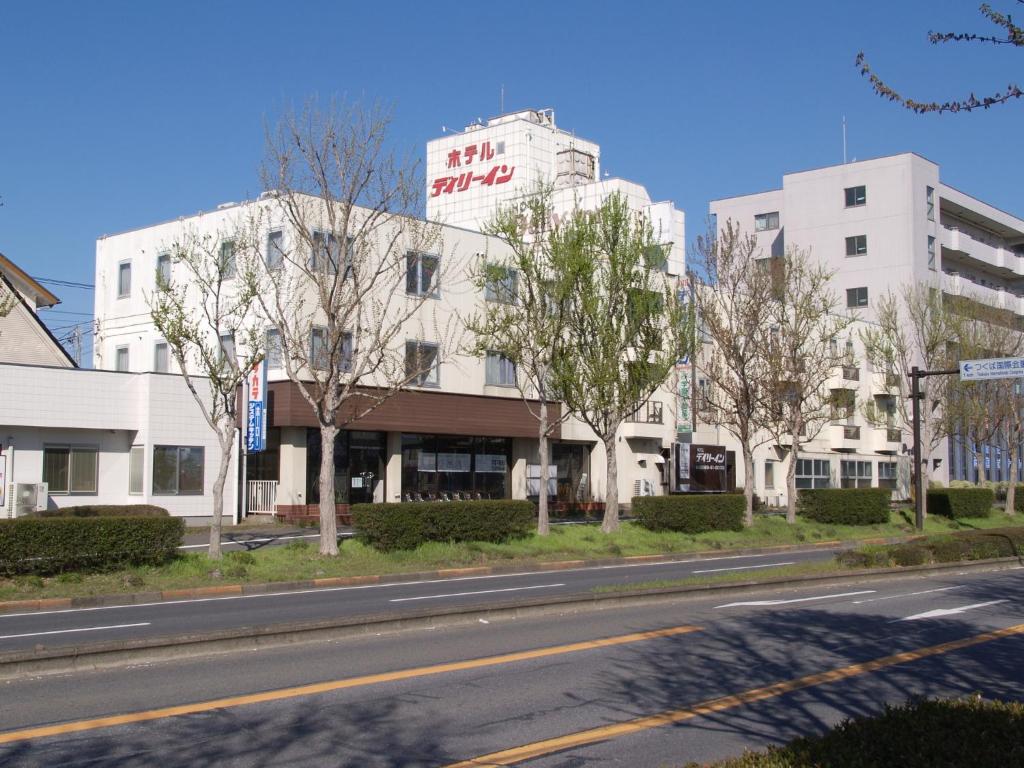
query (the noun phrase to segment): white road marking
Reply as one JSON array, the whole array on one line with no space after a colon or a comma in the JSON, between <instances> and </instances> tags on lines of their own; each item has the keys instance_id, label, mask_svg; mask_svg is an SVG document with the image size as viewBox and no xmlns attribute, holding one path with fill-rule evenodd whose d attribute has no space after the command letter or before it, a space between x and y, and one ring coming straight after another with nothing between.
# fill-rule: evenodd
<instances>
[{"instance_id":1,"label":"white road marking","mask_svg":"<svg viewBox=\"0 0 1024 768\"><path fill-rule=\"evenodd\" d=\"M917 614L903 618L901 621L907 621L932 618L936 618L953 615L960 614L973 609L985 607L1009 601L1005 599L999 599L955 608L945 609L937 609Z\"/></svg>"},{"instance_id":2,"label":"white road marking","mask_svg":"<svg viewBox=\"0 0 1024 768\"><path fill-rule=\"evenodd\" d=\"M69 633L84 632L149 626L150 622L91 627L47 631L0 636L0 640Z\"/></svg>"},{"instance_id":3,"label":"white road marking","mask_svg":"<svg viewBox=\"0 0 1024 768\"><path fill-rule=\"evenodd\" d=\"M510 588L453 593L391 599L389 602L402 602L468 596L497 593L520 591L547 588L551 588L565 586L564 582L555 584L539 585Z\"/></svg>"},{"instance_id":4,"label":"white road marking","mask_svg":"<svg viewBox=\"0 0 1024 768\"><path fill-rule=\"evenodd\" d=\"M730 603L717 606L715 608L741 607L750 606L772 606L813 601L875 593L876 589L852 592L832 594L812 597L782 600L743 601Z\"/></svg>"},{"instance_id":5,"label":"white road marking","mask_svg":"<svg viewBox=\"0 0 1024 768\"><path fill-rule=\"evenodd\" d=\"M763 568L775 567L795 564L795 561L790 561L788 562L783 562L767 564L746 566L740 566L714 569L696 570L692 571L693 574L699 574L721 572L726 571L745 570Z\"/></svg>"},{"instance_id":6,"label":"white road marking","mask_svg":"<svg viewBox=\"0 0 1024 768\"><path fill-rule=\"evenodd\" d=\"M925 590L909 593L898 594L852 601L855 604L859 604L896 599L904 597L916 596L926 594L960 589L964 588L964 585L957 585L948 587Z\"/></svg>"},{"instance_id":7,"label":"white road marking","mask_svg":"<svg viewBox=\"0 0 1024 768\"><path fill-rule=\"evenodd\" d=\"M294 539L319 538L319 534L308 534L306 535L295 535L274 537L257 539L239 540L221 540L222 547L234 545L237 546L244 546L249 544L264 543L275 541L282 541ZM183 545L176 549L186 549L209 548L208 542L203 544ZM350 533L340 533L338 538L349 538L355 535Z\"/></svg>"},{"instance_id":8,"label":"white road marking","mask_svg":"<svg viewBox=\"0 0 1024 768\"><path fill-rule=\"evenodd\" d=\"M0 613L0 621L7 618L45 615L174 605L178 604L266 598L316 593L326 593L440 583L452 583L465 581L516 578L551 574L551 570L529 572L482 575L335 587L317 587L306 589L252 594L149 602L118 605L60 609L44 611L29 611L18 613ZM775 556L779 553L764 553L762 554L730 555L716 557L631 563L559 569L558 573L566 573L630 568L681 565ZM820 550L802 550L794 554L812 553Z\"/></svg>"}]
</instances>

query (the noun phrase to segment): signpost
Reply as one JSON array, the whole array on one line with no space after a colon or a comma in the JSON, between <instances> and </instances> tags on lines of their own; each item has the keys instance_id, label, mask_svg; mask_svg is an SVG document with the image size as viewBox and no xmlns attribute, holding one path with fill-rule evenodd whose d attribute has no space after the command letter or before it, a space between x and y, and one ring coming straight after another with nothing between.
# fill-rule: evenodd
<instances>
[{"instance_id":1,"label":"signpost","mask_svg":"<svg viewBox=\"0 0 1024 768\"><path fill-rule=\"evenodd\" d=\"M980 381L1005 378L1024 378L1024 358L998 358L961 361L959 370L961 381Z\"/></svg>"}]
</instances>

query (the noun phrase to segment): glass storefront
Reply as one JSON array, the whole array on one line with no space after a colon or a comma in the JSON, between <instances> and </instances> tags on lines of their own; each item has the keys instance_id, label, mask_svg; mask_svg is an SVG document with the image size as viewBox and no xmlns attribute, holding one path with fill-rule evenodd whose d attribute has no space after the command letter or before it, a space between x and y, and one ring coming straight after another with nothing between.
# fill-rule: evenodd
<instances>
[{"instance_id":1,"label":"glass storefront","mask_svg":"<svg viewBox=\"0 0 1024 768\"><path fill-rule=\"evenodd\" d=\"M248 480L267 480L278 481L280 470L280 455L281 429L277 427L267 428L266 446L264 451L246 454L246 474Z\"/></svg>"},{"instance_id":2,"label":"glass storefront","mask_svg":"<svg viewBox=\"0 0 1024 768\"><path fill-rule=\"evenodd\" d=\"M591 445L584 444L553 442L550 446L550 465L553 469L549 482L549 502L571 505L592 500L591 491L590 459ZM527 469L528 477L528 498L536 503L539 492L539 465L529 465Z\"/></svg>"},{"instance_id":3,"label":"glass storefront","mask_svg":"<svg viewBox=\"0 0 1024 768\"><path fill-rule=\"evenodd\" d=\"M374 501L374 491L384 482L386 457L386 433L342 430L336 436L334 449L335 503L365 503ZM321 455L321 443L320 430L310 427L307 431L306 476L306 498L308 504L318 504L320 500L319 486ZM377 497L384 500L383 488Z\"/></svg>"},{"instance_id":4,"label":"glass storefront","mask_svg":"<svg viewBox=\"0 0 1024 768\"><path fill-rule=\"evenodd\" d=\"M497 499L511 497L511 438L435 435L402 434L402 501L467 498Z\"/></svg>"}]
</instances>

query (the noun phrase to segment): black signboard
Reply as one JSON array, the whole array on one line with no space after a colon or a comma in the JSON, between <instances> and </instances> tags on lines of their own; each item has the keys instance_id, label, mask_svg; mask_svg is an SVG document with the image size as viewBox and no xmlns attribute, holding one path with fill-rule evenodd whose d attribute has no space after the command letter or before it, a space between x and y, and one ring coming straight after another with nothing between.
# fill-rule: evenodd
<instances>
[{"instance_id":1,"label":"black signboard","mask_svg":"<svg viewBox=\"0 0 1024 768\"><path fill-rule=\"evenodd\" d=\"M724 492L729 490L728 453L724 446L704 445L695 445L690 445L689 480L690 491L717 492Z\"/></svg>"}]
</instances>

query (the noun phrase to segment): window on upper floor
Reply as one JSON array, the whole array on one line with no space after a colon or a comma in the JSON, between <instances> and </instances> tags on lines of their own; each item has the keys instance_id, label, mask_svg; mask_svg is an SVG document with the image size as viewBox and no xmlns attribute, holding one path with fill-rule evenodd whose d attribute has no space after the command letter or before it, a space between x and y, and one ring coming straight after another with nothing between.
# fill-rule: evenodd
<instances>
[{"instance_id":1,"label":"window on upper floor","mask_svg":"<svg viewBox=\"0 0 1024 768\"><path fill-rule=\"evenodd\" d=\"M333 233L314 231L312 237L312 249L309 264L311 270L336 274L344 261L345 272L344 277L348 277L351 270L352 252L353 243L351 238L347 238L346 254L342 255L341 244L341 239Z\"/></svg>"},{"instance_id":2,"label":"window on upper floor","mask_svg":"<svg viewBox=\"0 0 1024 768\"><path fill-rule=\"evenodd\" d=\"M439 386L439 350L436 344L420 341L407 341L405 359L406 375L411 385L418 386Z\"/></svg>"},{"instance_id":3,"label":"window on upper floor","mask_svg":"<svg viewBox=\"0 0 1024 768\"><path fill-rule=\"evenodd\" d=\"M935 236L928 236L927 241L928 268L932 270L936 270L936 259Z\"/></svg>"},{"instance_id":4,"label":"window on upper floor","mask_svg":"<svg viewBox=\"0 0 1024 768\"><path fill-rule=\"evenodd\" d=\"M220 272L222 279L226 280L235 278L237 273L237 264L235 243L230 240L221 242L219 252L220 268Z\"/></svg>"},{"instance_id":5,"label":"window on upper floor","mask_svg":"<svg viewBox=\"0 0 1024 768\"><path fill-rule=\"evenodd\" d=\"M406 287L407 293L411 295L437 297L439 296L438 276L439 256L412 251L407 254L407 264Z\"/></svg>"},{"instance_id":6,"label":"window on upper floor","mask_svg":"<svg viewBox=\"0 0 1024 768\"><path fill-rule=\"evenodd\" d=\"M116 347L115 352L115 371L126 372L130 370L129 351L129 347L125 345Z\"/></svg>"},{"instance_id":7,"label":"window on upper floor","mask_svg":"<svg viewBox=\"0 0 1024 768\"><path fill-rule=\"evenodd\" d=\"M516 385L516 367L513 361L497 352L488 351L486 355L485 368L485 383L489 385L512 387Z\"/></svg>"},{"instance_id":8,"label":"window on upper floor","mask_svg":"<svg viewBox=\"0 0 1024 768\"><path fill-rule=\"evenodd\" d=\"M845 238L845 244L846 256L858 256L867 254L867 240L866 235L856 235Z\"/></svg>"},{"instance_id":9,"label":"window on upper floor","mask_svg":"<svg viewBox=\"0 0 1024 768\"><path fill-rule=\"evenodd\" d=\"M846 291L848 308L860 308L868 306L868 287L851 288Z\"/></svg>"},{"instance_id":10,"label":"window on upper floor","mask_svg":"<svg viewBox=\"0 0 1024 768\"><path fill-rule=\"evenodd\" d=\"M763 213L755 215L754 219L755 229L756 232L766 231L778 229L780 224L779 212L775 212Z\"/></svg>"},{"instance_id":11,"label":"window on upper floor","mask_svg":"<svg viewBox=\"0 0 1024 768\"><path fill-rule=\"evenodd\" d=\"M131 291L131 261L125 261L118 264L117 295L118 298L126 298L130 297Z\"/></svg>"},{"instance_id":12,"label":"window on upper floor","mask_svg":"<svg viewBox=\"0 0 1024 768\"><path fill-rule=\"evenodd\" d=\"M220 360L228 362L229 366L233 367L237 366L236 350L235 345L235 337L233 332L220 334L219 339Z\"/></svg>"},{"instance_id":13,"label":"window on upper floor","mask_svg":"<svg viewBox=\"0 0 1024 768\"><path fill-rule=\"evenodd\" d=\"M268 269L277 269L283 266L284 258L284 247L283 232L279 230L269 232L267 239L267 245L265 257Z\"/></svg>"},{"instance_id":14,"label":"window on upper floor","mask_svg":"<svg viewBox=\"0 0 1024 768\"><path fill-rule=\"evenodd\" d=\"M934 200L934 188L930 187L926 187L926 209L927 219L931 221L935 221Z\"/></svg>"},{"instance_id":15,"label":"window on upper floor","mask_svg":"<svg viewBox=\"0 0 1024 768\"><path fill-rule=\"evenodd\" d=\"M504 303L514 303L516 299L518 286L518 271L512 267L497 265L486 265L485 300Z\"/></svg>"},{"instance_id":16,"label":"window on upper floor","mask_svg":"<svg viewBox=\"0 0 1024 768\"><path fill-rule=\"evenodd\" d=\"M59 446L46 445L43 449L43 465L42 480L48 484L48 493L57 495L96 494L98 489L98 449L93 447Z\"/></svg>"},{"instance_id":17,"label":"window on upper floor","mask_svg":"<svg viewBox=\"0 0 1024 768\"><path fill-rule=\"evenodd\" d=\"M162 253L157 256L156 269L156 284L158 288L170 285L172 269L171 255L168 253Z\"/></svg>"},{"instance_id":18,"label":"window on upper floor","mask_svg":"<svg viewBox=\"0 0 1024 768\"><path fill-rule=\"evenodd\" d=\"M283 353L280 332L277 328L271 328L266 331L265 338L265 360L267 369L279 369L283 368Z\"/></svg>"},{"instance_id":19,"label":"window on upper floor","mask_svg":"<svg viewBox=\"0 0 1024 768\"><path fill-rule=\"evenodd\" d=\"M168 373L170 365L170 356L168 343L164 342L157 342L154 346L154 364L153 371L160 373Z\"/></svg>"},{"instance_id":20,"label":"window on upper floor","mask_svg":"<svg viewBox=\"0 0 1024 768\"><path fill-rule=\"evenodd\" d=\"M844 189L845 206L846 208L861 206L866 204L866 188L863 184L859 186L850 187Z\"/></svg>"},{"instance_id":21,"label":"window on upper floor","mask_svg":"<svg viewBox=\"0 0 1024 768\"><path fill-rule=\"evenodd\" d=\"M311 330L310 349L310 366L319 370L327 370L330 364L331 355L328 345L328 329L323 327L315 327ZM338 370L344 372L350 371L352 367L353 344L352 333L344 332L340 341L341 345L340 354L338 361Z\"/></svg>"}]
</instances>

